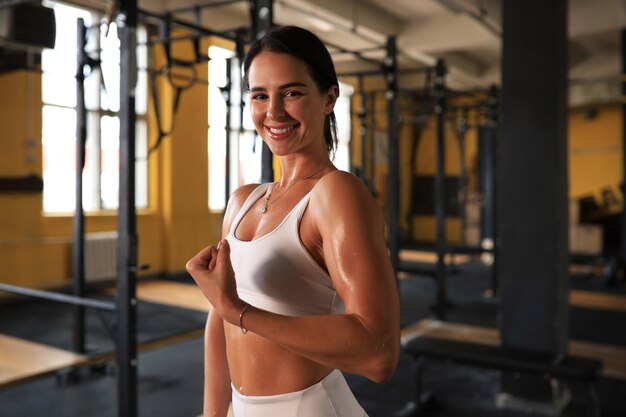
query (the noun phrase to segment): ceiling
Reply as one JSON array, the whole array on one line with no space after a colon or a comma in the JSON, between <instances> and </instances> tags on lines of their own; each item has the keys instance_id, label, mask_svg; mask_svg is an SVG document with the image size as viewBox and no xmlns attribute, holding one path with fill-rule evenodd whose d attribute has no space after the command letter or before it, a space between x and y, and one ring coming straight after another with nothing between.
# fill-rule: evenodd
<instances>
[{"instance_id":1,"label":"ceiling","mask_svg":"<svg viewBox=\"0 0 626 417\"><path fill-rule=\"evenodd\" d=\"M365 50L364 56L380 61L384 58L384 46L388 36L396 35L399 52L399 67L406 69L433 65L438 58L445 58L449 71L446 83L453 88L481 88L500 83L501 29L501 0L274 0L274 22L280 25L294 24L310 29L327 43L349 50ZM574 106L619 102L621 97L620 31L626 26L626 0L569 0L568 9L570 104ZM217 31L250 26L249 2L244 0L223 6L202 9L202 25ZM152 11L176 10L186 6L223 2L223 0L138 0L140 8ZM339 73L379 68L370 62L356 59L353 54L340 53L338 48L329 46ZM404 87L418 87L424 84L422 76L402 75L399 84ZM68 0L73 2L102 8L107 0ZM179 13L174 17L192 22L195 18L190 14Z\"/></svg>"},{"instance_id":2,"label":"ceiling","mask_svg":"<svg viewBox=\"0 0 626 417\"><path fill-rule=\"evenodd\" d=\"M449 69L448 84L456 88L480 88L500 83L501 29L501 0L274 0L274 21L279 25L294 24L308 28L330 44L350 50L369 49L384 46L387 36L396 34L400 67L409 68L433 65L437 58L445 58ZM568 9L570 104L576 106L618 101L621 95L620 31L626 26L626 0L569 0ZM236 4L203 11L203 23L216 31L249 24L247 1ZM330 46L339 73L374 68L372 64L358 60L351 54L341 53ZM162 10L183 5L198 4L198 0L140 0L140 7ZM418 77L403 76L400 83L408 87L417 86L422 82ZM384 49L379 49L362 53L368 57L380 60L384 57Z\"/></svg>"}]
</instances>

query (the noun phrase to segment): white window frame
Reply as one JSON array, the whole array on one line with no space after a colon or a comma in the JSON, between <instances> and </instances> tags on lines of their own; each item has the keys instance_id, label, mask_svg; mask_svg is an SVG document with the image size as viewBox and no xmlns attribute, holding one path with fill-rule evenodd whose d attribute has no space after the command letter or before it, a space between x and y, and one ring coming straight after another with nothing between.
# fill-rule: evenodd
<instances>
[{"instance_id":1,"label":"white window frame","mask_svg":"<svg viewBox=\"0 0 626 417\"><path fill-rule=\"evenodd\" d=\"M230 192L245 184L252 183L257 183L261 181L261 155L262 139L258 137L250 116L247 104L248 97L245 93L241 98L240 72L237 66L236 59L226 60L233 57L233 52L216 46L211 46L208 52L210 59L208 69L209 90L208 99L208 152L209 176L208 205L210 212L223 212L226 204L225 178L226 146L226 102L220 93L219 89L227 86L227 62L231 62L231 90L232 94L230 98L231 107L230 120ZM243 98L245 104L243 114L243 127L240 126L240 103Z\"/></svg>"},{"instance_id":2,"label":"white window frame","mask_svg":"<svg viewBox=\"0 0 626 417\"><path fill-rule=\"evenodd\" d=\"M102 67L85 78L85 104L87 112L87 148L85 169L83 173L83 208L88 212L118 209L119 149L119 68L119 43L117 39L115 23L109 26L109 36L104 39L105 25L94 26L94 22L100 22L103 15L86 9L49 0L46 6L55 8L55 14L74 11L84 18L86 26L92 27L89 31L87 50L98 50L103 61ZM42 141L44 156L44 214L62 214L74 211L75 207L76 115L76 85L75 81L76 63L76 24L70 25L63 20L57 26L57 48L64 48L66 61L61 65L52 58L57 50L42 52ZM147 54L145 28L139 27L138 32L138 82L136 90L136 206L141 209L148 206L147 127ZM58 154L65 152L68 156L58 162L67 166L57 166L57 172L50 169L51 150L46 147L64 146ZM61 126L56 118L50 116L54 113L67 116L65 126ZM55 92L55 81L67 88ZM103 41L112 45L101 45ZM109 142L104 142L103 138L109 138ZM47 59L47 54L51 54L51 59Z\"/></svg>"}]
</instances>

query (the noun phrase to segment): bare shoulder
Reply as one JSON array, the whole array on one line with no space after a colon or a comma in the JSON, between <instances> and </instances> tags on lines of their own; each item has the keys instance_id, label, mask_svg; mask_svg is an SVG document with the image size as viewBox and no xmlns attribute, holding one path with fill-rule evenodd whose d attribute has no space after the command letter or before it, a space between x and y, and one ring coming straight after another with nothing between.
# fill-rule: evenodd
<instances>
[{"instance_id":1,"label":"bare shoulder","mask_svg":"<svg viewBox=\"0 0 626 417\"><path fill-rule=\"evenodd\" d=\"M380 210L376 201L359 178L348 172L338 170L324 176L317 184L311 197L321 207L325 213L349 213L354 211L369 215L378 215Z\"/></svg>"},{"instance_id":2,"label":"bare shoulder","mask_svg":"<svg viewBox=\"0 0 626 417\"><path fill-rule=\"evenodd\" d=\"M227 212L234 210L236 214L239 210L246 200L250 195L260 184L246 184L236 189L231 195L228 202Z\"/></svg>"},{"instance_id":3,"label":"bare shoulder","mask_svg":"<svg viewBox=\"0 0 626 417\"><path fill-rule=\"evenodd\" d=\"M242 186L237 189L231 194L229 199L224 217L222 229L222 235L226 236L227 233L234 218L250 195L260 184L247 184Z\"/></svg>"}]
</instances>

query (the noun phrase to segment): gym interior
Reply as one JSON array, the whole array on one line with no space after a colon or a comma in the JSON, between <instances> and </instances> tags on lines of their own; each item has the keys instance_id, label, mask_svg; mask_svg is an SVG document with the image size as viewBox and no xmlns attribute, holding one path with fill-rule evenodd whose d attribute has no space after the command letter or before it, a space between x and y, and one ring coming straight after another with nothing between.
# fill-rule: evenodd
<instances>
[{"instance_id":1,"label":"gym interior","mask_svg":"<svg viewBox=\"0 0 626 417\"><path fill-rule=\"evenodd\" d=\"M345 374L351 389L370 417L419 416L624 416L626 387L626 215L624 209L626 90L626 3L621 0L529 0L522 2L491 0L116 0L1 0L0 9L0 417L154 416L193 417L202 414L203 336L209 304L185 270L186 261L206 245L219 241L226 200L242 184L273 181L280 177L280 166L254 130L241 81L241 61L249 45L273 26L296 25L309 29L324 41L336 65L341 93L336 106L340 143L333 163L360 178L379 204L386 220L386 238L401 301L401 357L391 380L379 385L356 375Z\"/></svg>"}]
</instances>

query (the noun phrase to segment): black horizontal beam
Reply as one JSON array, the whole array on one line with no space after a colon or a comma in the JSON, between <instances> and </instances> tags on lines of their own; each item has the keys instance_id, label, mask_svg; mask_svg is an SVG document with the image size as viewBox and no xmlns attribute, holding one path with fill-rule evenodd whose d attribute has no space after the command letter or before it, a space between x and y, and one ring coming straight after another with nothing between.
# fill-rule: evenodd
<instances>
[{"instance_id":1,"label":"black horizontal beam","mask_svg":"<svg viewBox=\"0 0 626 417\"><path fill-rule=\"evenodd\" d=\"M351 72L340 73L336 74L340 77L342 76L349 77L374 76L384 77L385 75L382 69L380 70L357 71ZM400 69L396 72L400 75L426 73L433 71L434 67L425 67L421 68L412 68Z\"/></svg>"},{"instance_id":2,"label":"black horizontal beam","mask_svg":"<svg viewBox=\"0 0 626 417\"><path fill-rule=\"evenodd\" d=\"M32 0L0 0L0 9L7 7L10 7L22 4L31 3L32 3Z\"/></svg>"},{"instance_id":3,"label":"black horizontal beam","mask_svg":"<svg viewBox=\"0 0 626 417\"><path fill-rule=\"evenodd\" d=\"M61 293L49 291L32 289L23 287L0 283L0 291L36 298L44 299L73 305L77 305L107 311L116 311L116 306L114 302L104 301L82 297L78 297Z\"/></svg>"},{"instance_id":4,"label":"black horizontal beam","mask_svg":"<svg viewBox=\"0 0 626 417\"><path fill-rule=\"evenodd\" d=\"M145 18L145 17L157 19L161 21L168 21L176 25L195 30L200 34L207 36L215 36L234 41L236 41L236 36L228 33L214 31L199 25L182 20L174 18L166 13L159 13L150 11L143 9L138 9L138 14Z\"/></svg>"},{"instance_id":5,"label":"black horizontal beam","mask_svg":"<svg viewBox=\"0 0 626 417\"><path fill-rule=\"evenodd\" d=\"M177 13L194 12L199 10L212 8L224 6L236 3L240 3L245 0L222 0L218 1L201 4L174 9L168 10L171 13Z\"/></svg>"},{"instance_id":6,"label":"black horizontal beam","mask_svg":"<svg viewBox=\"0 0 626 417\"><path fill-rule=\"evenodd\" d=\"M19 177L0 177L0 194L5 193L39 193L43 191L43 179L39 176L31 175L33 176Z\"/></svg>"}]
</instances>

